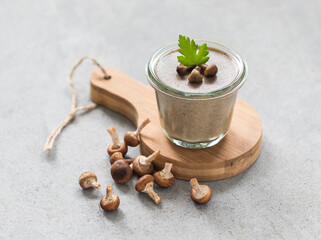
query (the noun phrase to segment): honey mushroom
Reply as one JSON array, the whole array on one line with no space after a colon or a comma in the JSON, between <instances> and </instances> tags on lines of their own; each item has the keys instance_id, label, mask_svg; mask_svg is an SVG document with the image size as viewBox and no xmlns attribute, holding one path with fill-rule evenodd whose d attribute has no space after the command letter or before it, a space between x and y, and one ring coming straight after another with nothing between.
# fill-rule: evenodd
<instances>
[{"instance_id":1,"label":"honey mushroom","mask_svg":"<svg viewBox=\"0 0 321 240\"><path fill-rule=\"evenodd\" d=\"M132 163L134 159L126 159L124 158L122 153L120 152L117 152L113 153L110 157L110 164L112 165L115 161L119 160L123 160L127 162L129 164L131 164Z\"/></svg>"},{"instance_id":2,"label":"honey mushroom","mask_svg":"<svg viewBox=\"0 0 321 240\"><path fill-rule=\"evenodd\" d=\"M106 190L106 196L105 196L101 199L100 204L101 208L105 211L112 211L116 210L119 206L120 205L120 201L118 196L112 193L112 187L113 186L109 185Z\"/></svg>"},{"instance_id":3,"label":"honey mushroom","mask_svg":"<svg viewBox=\"0 0 321 240\"><path fill-rule=\"evenodd\" d=\"M200 72L201 68L199 67L195 67L197 68L193 69L191 73L188 77L188 78L189 83L201 83L203 79L203 77L201 73Z\"/></svg>"},{"instance_id":4,"label":"honey mushroom","mask_svg":"<svg viewBox=\"0 0 321 240\"><path fill-rule=\"evenodd\" d=\"M174 184L175 180L174 175L171 173L172 163L168 163L166 162L163 170L159 171L155 173L154 174L154 179L156 184L162 187L166 188L170 187Z\"/></svg>"},{"instance_id":5,"label":"honey mushroom","mask_svg":"<svg viewBox=\"0 0 321 240\"><path fill-rule=\"evenodd\" d=\"M97 177L94 173L90 172L84 172L86 173L82 173L79 178L79 184L83 189L94 188L98 189L102 186L98 183L97 182Z\"/></svg>"},{"instance_id":6,"label":"honey mushroom","mask_svg":"<svg viewBox=\"0 0 321 240\"><path fill-rule=\"evenodd\" d=\"M151 122L152 121L148 118L142 122L135 132L129 131L126 132L124 136L124 140L127 145L132 147L136 147L140 142L139 135L142 130L147 124Z\"/></svg>"},{"instance_id":7,"label":"honey mushroom","mask_svg":"<svg viewBox=\"0 0 321 240\"><path fill-rule=\"evenodd\" d=\"M124 184L128 182L131 179L132 175L132 169L128 164L126 161L120 159L114 162L111 167L111 175L115 182L119 183L120 184Z\"/></svg>"},{"instance_id":8,"label":"honey mushroom","mask_svg":"<svg viewBox=\"0 0 321 240\"><path fill-rule=\"evenodd\" d=\"M158 195L153 189L154 178L152 175L148 174L143 176L137 181L135 188L138 192L140 192L147 193L152 200L157 204L161 203L161 199Z\"/></svg>"},{"instance_id":9,"label":"honey mushroom","mask_svg":"<svg viewBox=\"0 0 321 240\"><path fill-rule=\"evenodd\" d=\"M217 74L218 70L217 66L214 64L212 64L210 65L204 69L204 75L207 77L213 77Z\"/></svg>"},{"instance_id":10,"label":"honey mushroom","mask_svg":"<svg viewBox=\"0 0 321 240\"><path fill-rule=\"evenodd\" d=\"M160 154L160 150L159 150L150 155L151 156L146 157L142 155L137 156L134 160L132 164L133 170L140 176L141 176L152 173L154 169L154 167L152 163L159 155Z\"/></svg>"},{"instance_id":11,"label":"honey mushroom","mask_svg":"<svg viewBox=\"0 0 321 240\"><path fill-rule=\"evenodd\" d=\"M119 136L114 126L112 128L108 129L107 130L111 137L113 142L114 143L110 144L107 150L107 151L110 156L114 153L116 152L120 152L124 155L126 154L128 149L127 148L127 144L126 146L125 142L120 141Z\"/></svg>"},{"instance_id":12,"label":"honey mushroom","mask_svg":"<svg viewBox=\"0 0 321 240\"><path fill-rule=\"evenodd\" d=\"M179 75L183 76L190 72L191 71L193 71L191 70L197 66L195 65L186 66L182 64L178 65L180 66L177 66L176 70Z\"/></svg>"},{"instance_id":13,"label":"honey mushroom","mask_svg":"<svg viewBox=\"0 0 321 240\"><path fill-rule=\"evenodd\" d=\"M190 183L192 187L190 194L193 201L199 204L204 204L208 202L211 198L212 194L211 189L206 185L199 185L199 184L196 178L192 178L190 181Z\"/></svg>"}]
</instances>

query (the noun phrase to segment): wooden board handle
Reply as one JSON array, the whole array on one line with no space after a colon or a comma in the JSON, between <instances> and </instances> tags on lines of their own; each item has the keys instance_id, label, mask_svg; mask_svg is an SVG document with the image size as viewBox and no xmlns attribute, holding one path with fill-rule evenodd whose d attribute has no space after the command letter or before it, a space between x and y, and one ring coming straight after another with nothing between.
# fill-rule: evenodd
<instances>
[{"instance_id":1,"label":"wooden board handle","mask_svg":"<svg viewBox=\"0 0 321 240\"><path fill-rule=\"evenodd\" d=\"M148 101L148 99L155 99L155 94L153 89L135 80L116 69L112 68L105 69L110 76L111 74L111 79L105 80L101 71L98 70L93 73L91 77L91 98L96 103L104 106L125 116L131 120L136 126L146 119L148 116L153 121L157 121L159 120L154 118L154 114L147 114L158 109L154 101Z\"/></svg>"}]
</instances>

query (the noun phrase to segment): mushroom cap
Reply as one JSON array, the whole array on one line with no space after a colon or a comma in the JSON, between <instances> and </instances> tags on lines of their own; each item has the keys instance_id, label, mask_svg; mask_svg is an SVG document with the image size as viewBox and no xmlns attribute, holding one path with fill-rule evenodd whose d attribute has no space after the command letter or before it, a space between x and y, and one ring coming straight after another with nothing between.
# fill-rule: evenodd
<instances>
[{"instance_id":1,"label":"mushroom cap","mask_svg":"<svg viewBox=\"0 0 321 240\"><path fill-rule=\"evenodd\" d=\"M118 160L114 162L111 168L111 174L114 181L120 184L124 184L128 182L131 178L132 174L132 170L131 168L126 161L122 160Z\"/></svg>"},{"instance_id":2,"label":"mushroom cap","mask_svg":"<svg viewBox=\"0 0 321 240\"><path fill-rule=\"evenodd\" d=\"M208 77L212 77L215 76L218 71L218 69L216 65L214 64L212 64L208 66L204 71L204 75Z\"/></svg>"},{"instance_id":3,"label":"mushroom cap","mask_svg":"<svg viewBox=\"0 0 321 240\"><path fill-rule=\"evenodd\" d=\"M145 189L146 185L151 182L154 182L154 177L152 175L148 174L143 176L137 181L137 182L135 186L136 191L141 192Z\"/></svg>"},{"instance_id":4,"label":"mushroom cap","mask_svg":"<svg viewBox=\"0 0 321 240\"><path fill-rule=\"evenodd\" d=\"M87 189L85 188L90 188L92 187L91 183L93 182L97 182L97 177L94 173L90 172L84 172L86 173L82 173L79 178L79 183L82 188Z\"/></svg>"},{"instance_id":5,"label":"mushroom cap","mask_svg":"<svg viewBox=\"0 0 321 240\"><path fill-rule=\"evenodd\" d=\"M174 184L175 180L175 179L172 173L168 173L171 175L169 178L162 175L162 171L161 171L154 173L154 179L156 184L162 187L166 188L170 187Z\"/></svg>"},{"instance_id":6,"label":"mushroom cap","mask_svg":"<svg viewBox=\"0 0 321 240\"><path fill-rule=\"evenodd\" d=\"M188 77L188 81L191 83L198 83L202 82L203 78L203 77L199 71L195 69L193 69L191 73Z\"/></svg>"},{"instance_id":7,"label":"mushroom cap","mask_svg":"<svg viewBox=\"0 0 321 240\"><path fill-rule=\"evenodd\" d=\"M101 208L106 211L112 211L116 210L119 206L120 205L120 201L118 196L114 194L112 194L111 197L104 196L101 200L100 203Z\"/></svg>"},{"instance_id":8,"label":"mushroom cap","mask_svg":"<svg viewBox=\"0 0 321 240\"><path fill-rule=\"evenodd\" d=\"M120 147L119 148L115 148L114 150L113 145L114 144L110 144L108 148L107 149L108 154L111 156L113 153L120 152L124 155L126 154L128 150L127 145L123 142L122 142Z\"/></svg>"},{"instance_id":9,"label":"mushroom cap","mask_svg":"<svg viewBox=\"0 0 321 240\"><path fill-rule=\"evenodd\" d=\"M139 176L143 176L147 174L151 174L153 172L154 168L153 164L151 163L148 170L143 170L140 165L139 160L142 157L146 157L142 155L140 155L136 157L133 162L133 168L134 172L136 172Z\"/></svg>"},{"instance_id":10,"label":"mushroom cap","mask_svg":"<svg viewBox=\"0 0 321 240\"><path fill-rule=\"evenodd\" d=\"M192 187L190 194L193 201L199 204L203 204L207 203L211 199L212 193L211 189L206 185L200 185L201 188L202 186L203 192L203 193L199 195L196 192Z\"/></svg>"},{"instance_id":11,"label":"mushroom cap","mask_svg":"<svg viewBox=\"0 0 321 240\"><path fill-rule=\"evenodd\" d=\"M186 66L182 64L181 64L177 66L176 70L178 74L182 76L186 74L187 74L188 69L187 66Z\"/></svg>"},{"instance_id":12,"label":"mushroom cap","mask_svg":"<svg viewBox=\"0 0 321 240\"><path fill-rule=\"evenodd\" d=\"M113 153L110 157L110 164L112 164L116 161L120 159L123 159L123 154L120 152L117 152Z\"/></svg>"},{"instance_id":13,"label":"mushroom cap","mask_svg":"<svg viewBox=\"0 0 321 240\"><path fill-rule=\"evenodd\" d=\"M128 146L135 147L140 143L139 139L135 136L134 132L129 131L125 133L124 137L124 141Z\"/></svg>"}]
</instances>

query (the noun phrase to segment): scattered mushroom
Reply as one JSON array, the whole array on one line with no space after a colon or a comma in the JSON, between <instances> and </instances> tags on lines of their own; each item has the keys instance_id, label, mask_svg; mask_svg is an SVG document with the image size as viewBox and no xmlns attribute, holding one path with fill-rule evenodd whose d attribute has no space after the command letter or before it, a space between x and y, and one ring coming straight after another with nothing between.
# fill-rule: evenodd
<instances>
[{"instance_id":1,"label":"scattered mushroom","mask_svg":"<svg viewBox=\"0 0 321 240\"><path fill-rule=\"evenodd\" d=\"M199 204L204 204L208 202L211 198L212 195L211 190L207 185L199 185L199 184L196 178L192 178L190 181L190 183L192 187L190 194L193 201Z\"/></svg>"},{"instance_id":2,"label":"scattered mushroom","mask_svg":"<svg viewBox=\"0 0 321 240\"><path fill-rule=\"evenodd\" d=\"M101 199L100 204L101 208L106 211L112 211L116 210L119 206L120 205L120 201L118 196L112 193L112 187L113 186L109 185L106 190L106 196L105 196Z\"/></svg>"},{"instance_id":3,"label":"scattered mushroom","mask_svg":"<svg viewBox=\"0 0 321 240\"><path fill-rule=\"evenodd\" d=\"M167 188L167 187L171 187L174 184L175 180L174 175L171 173L172 163L167 163L166 161L164 169L155 173L154 176L155 181L159 186Z\"/></svg>"},{"instance_id":4,"label":"scattered mushroom","mask_svg":"<svg viewBox=\"0 0 321 240\"><path fill-rule=\"evenodd\" d=\"M111 174L114 181L120 184L124 184L128 182L131 178L132 174L132 169L128 164L126 161L120 159L114 162L111 167Z\"/></svg>"},{"instance_id":5,"label":"scattered mushroom","mask_svg":"<svg viewBox=\"0 0 321 240\"><path fill-rule=\"evenodd\" d=\"M198 83L202 82L203 78L203 77L199 70L195 69L193 69L191 73L188 77L188 81L191 83Z\"/></svg>"},{"instance_id":6,"label":"scattered mushroom","mask_svg":"<svg viewBox=\"0 0 321 240\"><path fill-rule=\"evenodd\" d=\"M113 153L110 157L110 164L112 165L115 161L119 160L123 160L127 162L129 164L131 164L132 163L134 159L126 159L124 158L122 153L120 152L117 152Z\"/></svg>"},{"instance_id":7,"label":"scattered mushroom","mask_svg":"<svg viewBox=\"0 0 321 240\"><path fill-rule=\"evenodd\" d=\"M132 164L133 165L133 169L139 176L143 176L143 175L152 173L154 169L154 167L152 163L159 155L160 154L160 150L159 150L150 155L151 156L146 157L142 155L137 156L134 160Z\"/></svg>"},{"instance_id":8,"label":"scattered mushroom","mask_svg":"<svg viewBox=\"0 0 321 240\"><path fill-rule=\"evenodd\" d=\"M125 142L120 141L118 134L115 128L116 127L111 127L113 128L107 129L107 130L111 137L113 142L113 144L109 145L109 146L107 150L108 154L111 155L116 152L121 152L124 156L127 152L127 144L126 146Z\"/></svg>"},{"instance_id":9,"label":"scattered mushroom","mask_svg":"<svg viewBox=\"0 0 321 240\"><path fill-rule=\"evenodd\" d=\"M147 124L151 122L152 121L148 118L142 122L135 132L133 132L129 131L125 133L124 138L125 143L129 146L135 147L136 146L140 143L139 135L142 130Z\"/></svg>"},{"instance_id":10,"label":"scattered mushroom","mask_svg":"<svg viewBox=\"0 0 321 240\"><path fill-rule=\"evenodd\" d=\"M180 64L181 65L177 66L176 70L179 75L183 76L187 74L189 72L194 68L195 68L196 65L184 66L186 65Z\"/></svg>"},{"instance_id":11,"label":"scattered mushroom","mask_svg":"<svg viewBox=\"0 0 321 240\"><path fill-rule=\"evenodd\" d=\"M204 70L204 75L207 77L214 77L218 71L218 69L216 65L214 64L213 64L209 66Z\"/></svg>"},{"instance_id":12,"label":"scattered mushroom","mask_svg":"<svg viewBox=\"0 0 321 240\"><path fill-rule=\"evenodd\" d=\"M82 174L81 174L79 178L79 183L80 185L83 189L94 188L98 189L102 186L98 183L97 182L97 177L94 173L90 172L86 172Z\"/></svg>"},{"instance_id":13,"label":"scattered mushroom","mask_svg":"<svg viewBox=\"0 0 321 240\"><path fill-rule=\"evenodd\" d=\"M148 194L153 200L156 204L159 204L161 202L161 198L158 195L153 189L154 177L151 175L147 174L140 178L137 182L135 188L138 192L143 192Z\"/></svg>"}]
</instances>

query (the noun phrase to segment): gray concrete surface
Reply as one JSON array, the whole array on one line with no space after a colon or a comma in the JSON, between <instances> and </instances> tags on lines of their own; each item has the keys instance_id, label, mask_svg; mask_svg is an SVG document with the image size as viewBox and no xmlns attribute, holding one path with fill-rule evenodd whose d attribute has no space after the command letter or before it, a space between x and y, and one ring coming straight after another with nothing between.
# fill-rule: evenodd
<instances>
[{"instance_id":1,"label":"gray concrete surface","mask_svg":"<svg viewBox=\"0 0 321 240\"><path fill-rule=\"evenodd\" d=\"M185 0L89 1L22 1L6 0L1 2L0 17L0 239L292 239L321 239L321 125L321 30L321 2L317 0L251 1L189 1ZM136 193L134 189L135 179L125 186L115 185L110 175L105 149L110 140L106 132L107 127L115 125L121 134L134 127L130 121L120 115L101 107L89 113L80 115L59 137L52 152L43 154L42 149L46 138L56 125L67 116L70 106L70 91L67 81L68 71L78 59L85 55L93 55L104 65L118 68L147 85L144 70L145 64L155 49L177 39L178 34L185 34L194 38L209 39L223 43L237 50L247 60L250 71L248 81L240 93L240 97L253 105L262 118L264 129L262 152L257 162L247 171L233 178L207 183L214 189L212 201L204 206L197 206L189 198L189 183L184 181L177 181L175 187L167 190L157 189L164 201L157 207L146 196ZM97 206L105 191L81 191L77 181L80 172L94 170L103 186L111 183L122 201L119 210L112 213L103 213ZM77 71L75 78L80 104L90 103L88 79L94 68L88 61ZM130 156L138 154L137 149L131 149Z\"/></svg>"}]
</instances>

